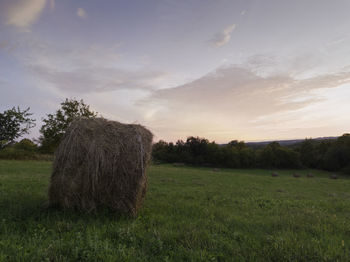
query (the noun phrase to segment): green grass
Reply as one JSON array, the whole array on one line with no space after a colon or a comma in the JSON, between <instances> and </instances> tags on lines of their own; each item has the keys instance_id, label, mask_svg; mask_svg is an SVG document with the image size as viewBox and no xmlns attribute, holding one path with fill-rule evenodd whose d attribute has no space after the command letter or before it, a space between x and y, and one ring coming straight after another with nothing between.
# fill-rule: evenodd
<instances>
[{"instance_id":1,"label":"green grass","mask_svg":"<svg viewBox=\"0 0 350 262\"><path fill-rule=\"evenodd\" d=\"M149 168L149 189L144 206L137 218L133 219L110 213L104 210L91 214L44 208L47 198L47 190L51 167L51 162L17 161L0 161L0 261L350 261L350 179L344 176L337 180L330 180L327 172L314 170L315 178L305 178L306 171L299 171L304 177L294 178L291 170L279 171L280 177L271 177L269 170L237 170L223 169L216 173L209 168L174 167L167 165L153 166Z\"/></svg>"}]
</instances>

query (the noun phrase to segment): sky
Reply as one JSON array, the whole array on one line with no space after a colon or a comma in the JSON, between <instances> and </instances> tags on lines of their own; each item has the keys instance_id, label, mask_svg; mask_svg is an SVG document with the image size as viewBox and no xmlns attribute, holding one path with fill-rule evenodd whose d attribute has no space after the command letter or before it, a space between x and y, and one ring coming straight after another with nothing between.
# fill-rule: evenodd
<instances>
[{"instance_id":1,"label":"sky","mask_svg":"<svg viewBox=\"0 0 350 262\"><path fill-rule=\"evenodd\" d=\"M154 140L174 141L192 136L197 136L223 143L233 140L256 141L336 136L350 131L350 1L343 0L154 0L0 0L0 112L18 105L23 109L29 107L37 120L37 125L28 136L36 139L39 135L39 129L46 114L54 113L65 98L82 99L103 117L125 123L136 123L148 127L155 135Z\"/></svg>"}]
</instances>

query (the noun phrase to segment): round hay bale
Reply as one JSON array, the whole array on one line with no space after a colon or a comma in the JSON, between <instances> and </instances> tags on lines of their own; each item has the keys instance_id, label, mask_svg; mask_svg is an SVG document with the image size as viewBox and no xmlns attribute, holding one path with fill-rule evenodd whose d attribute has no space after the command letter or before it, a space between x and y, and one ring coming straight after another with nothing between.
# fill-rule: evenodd
<instances>
[{"instance_id":1,"label":"round hay bale","mask_svg":"<svg viewBox=\"0 0 350 262\"><path fill-rule=\"evenodd\" d=\"M309 178L313 178L315 176L311 173L308 173L307 176Z\"/></svg>"},{"instance_id":2,"label":"round hay bale","mask_svg":"<svg viewBox=\"0 0 350 262\"><path fill-rule=\"evenodd\" d=\"M146 167L150 159L153 134L141 125L125 124L100 118L91 119L85 118L80 118L73 121L67 129L58 148L55 153L55 157L49 190L49 205L54 206L59 206L63 208L72 208L90 212L100 206L105 206L115 211L135 216L142 204L145 197L147 184Z\"/></svg>"},{"instance_id":3,"label":"round hay bale","mask_svg":"<svg viewBox=\"0 0 350 262\"><path fill-rule=\"evenodd\" d=\"M293 177L298 178L301 176L297 173L293 173Z\"/></svg>"}]
</instances>

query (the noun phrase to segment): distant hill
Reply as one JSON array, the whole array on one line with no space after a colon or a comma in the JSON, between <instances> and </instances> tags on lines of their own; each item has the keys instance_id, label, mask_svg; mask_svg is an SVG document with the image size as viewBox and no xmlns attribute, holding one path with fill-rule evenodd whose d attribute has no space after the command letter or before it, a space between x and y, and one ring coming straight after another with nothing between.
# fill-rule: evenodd
<instances>
[{"instance_id":1,"label":"distant hill","mask_svg":"<svg viewBox=\"0 0 350 262\"><path fill-rule=\"evenodd\" d=\"M257 142L246 142L246 145L253 147L257 147L264 146L268 144L273 142L277 142L281 145L283 146L287 146L303 142L306 139L295 139L291 140L276 140ZM312 138L312 140L320 141L325 140L334 140L338 138L339 137L321 137L317 138Z\"/></svg>"}]
</instances>

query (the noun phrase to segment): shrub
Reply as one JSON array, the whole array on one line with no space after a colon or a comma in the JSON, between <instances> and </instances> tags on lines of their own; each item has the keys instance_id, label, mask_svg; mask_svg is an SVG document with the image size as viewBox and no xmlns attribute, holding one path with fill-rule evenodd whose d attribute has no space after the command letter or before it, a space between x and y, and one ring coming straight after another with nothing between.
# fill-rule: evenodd
<instances>
[{"instance_id":1,"label":"shrub","mask_svg":"<svg viewBox=\"0 0 350 262\"><path fill-rule=\"evenodd\" d=\"M23 150L28 151L33 151L37 150L37 146L34 142L29 139L25 138L26 139L23 139L19 142L18 142L14 145L15 149Z\"/></svg>"}]
</instances>

